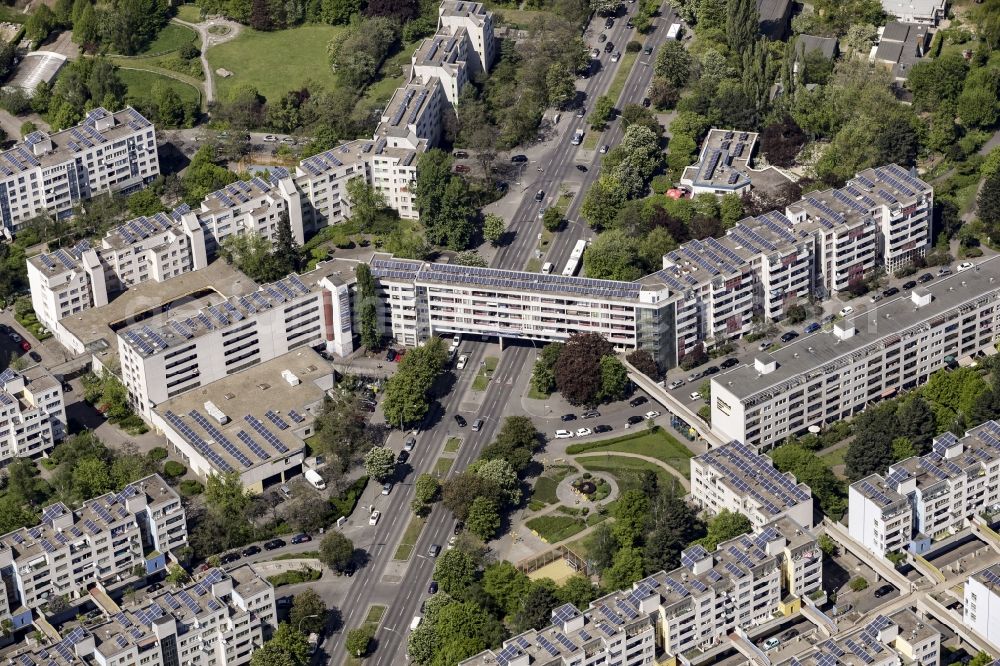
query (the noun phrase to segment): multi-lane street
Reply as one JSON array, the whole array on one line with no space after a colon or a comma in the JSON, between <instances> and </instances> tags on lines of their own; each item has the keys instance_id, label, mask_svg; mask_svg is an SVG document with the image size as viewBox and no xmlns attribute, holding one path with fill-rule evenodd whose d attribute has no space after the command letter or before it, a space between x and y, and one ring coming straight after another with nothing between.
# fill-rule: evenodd
<instances>
[{"instance_id":1,"label":"multi-lane street","mask_svg":"<svg viewBox=\"0 0 1000 666\"><path fill-rule=\"evenodd\" d=\"M378 666L405 663L406 640L411 619L418 613L433 574L435 560L427 555L430 544L445 545L452 534L455 522L449 511L436 506L423 529L410 560L401 574L394 573L400 565L392 562L393 553L410 519L411 484L418 474L431 470L447 439L454 414L460 413L471 388L474 372L464 372L440 403L442 412L430 428L421 432L411 462L414 470L378 505L384 516L369 542L355 544L369 552L370 562L356 573L341 608L343 628L325 641L322 652L331 662L340 663L345 657L343 638L350 629L360 626L371 604L385 604L388 608L376 634L376 650L369 660ZM581 118L571 111L562 114L560 137L547 153L525 168L522 200L507 227L514 232L514 241L500 250L492 263L496 267L520 270L534 253L541 224L538 214L541 207L553 204L566 177L583 176L578 192L568 209L566 218L574 220L587 187L597 178L601 157L598 151L586 151L571 144L570 137L577 128L588 130L586 116ZM528 370L535 351L531 346L511 346L504 352L479 408L473 413L465 412L466 420L485 419L480 432L466 431L463 443L450 474L464 470L493 438L505 415L515 379ZM626 26L626 17L618 17L613 28L602 31L620 51L631 38L655 48L662 44L674 15L669 11L654 20L655 30L644 39ZM616 106L641 102L652 75L652 60L652 56L639 55ZM589 111L595 99L608 90L619 68L602 49L602 67L583 85L584 103ZM590 236L581 224L570 224L555 236L548 257L560 271L577 239ZM473 342L463 344L463 352L469 354L468 367L477 369L484 356L484 347ZM597 46L604 19L596 16L586 37L588 48ZM601 142L614 144L621 140L621 124L615 120ZM541 203L533 198L538 189L546 193ZM576 170L577 164L587 164L587 173Z\"/></svg>"}]
</instances>

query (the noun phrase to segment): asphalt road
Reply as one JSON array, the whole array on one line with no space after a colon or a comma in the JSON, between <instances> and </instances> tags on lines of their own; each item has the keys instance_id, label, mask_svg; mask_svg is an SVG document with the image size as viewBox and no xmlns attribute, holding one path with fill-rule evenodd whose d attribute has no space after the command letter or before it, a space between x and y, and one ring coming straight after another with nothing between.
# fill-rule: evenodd
<instances>
[{"instance_id":1,"label":"asphalt road","mask_svg":"<svg viewBox=\"0 0 1000 666\"><path fill-rule=\"evenodd\" d=\"M357 573L342 606L343 629L325 640L321 651L329 662L340 663L345 656L342 637L351 629L360 625L371 603L384 603L389 607L376 634L376 649L368 661L378 666L404 663L409 624L426 595L436 562L426 554L431 544L446 545L456 522L451 514L438 505L432 512L418 540L410 562L400 582L383 582L387 567L411 515L409 487L396 485L387 507L380 507L386 519L381 521L370 544L356 544L367 549L372 560ZM571 145L570 138L577 127L587 130L586 119L567 111L560 124L561 138L548 154L526 167L522 180L523 198L507 228L515 232L514 240L498 252L492 265L520 271L537 247L537 235L541 227L538 213L541 207L551 205L558 196L561 183L576 169L578 146ZM451 475L465 469L493 437L505 414L513 381L525 371L534 351L530 346L511 346L502 355L479 410L466 419L484 418L484 427L477 433L468 431L451 470ZM441 404L444 412L433 427L419 434L415 469L407 479L410 483L419 473L430 470L444 445L454 413L458 413L475 373L463 373ZM584 104L588 107L610 87L617 70L602 49L602 69L586 80ZM651 75L651 66L636 65L626 84L621 100L640 102ZM626 17L618 17L612 29L603 32L621 50L629 39L637 37L626 26ZM585 230L558 233L549 253L568 252ZM654 45L662 44L672 15L669 11L655 20L656 30L644 43ZM579 192L584 192L598 175L600 156L595 150ZM463 342L463 350L471 349L468 367L478 368L484 354L483 346ZM595 46L604 21L596 17L586 37L588 45ZM574 216L583 197L577 196L569 210ZM542 202L534 201L534 192L546 191ZM610 135L620 140L620 127Z\"/></svg>"}]
</instances>

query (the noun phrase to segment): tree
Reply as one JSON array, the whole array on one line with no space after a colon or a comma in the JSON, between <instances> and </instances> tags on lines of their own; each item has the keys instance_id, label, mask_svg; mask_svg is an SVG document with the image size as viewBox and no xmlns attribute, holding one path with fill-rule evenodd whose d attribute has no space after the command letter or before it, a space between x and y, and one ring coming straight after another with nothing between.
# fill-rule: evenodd
<instances>
[{"instance_id":1,"label":"tree","mask_svg":"<svg viewBox=\"0 0 1000 666\"><path fill-rule=\"evenodd\" d=\"M615 509L615 516L616 520L612 527L612 531L621 547L625 548L637 545L645 532L649 510L649 500L641 491L630 490L622 494Z\"/></svg>"},{"instance_id":2,"label":"tree","mask_svg":"<svg viewBox=\"0 0 1000 666\"><path fill-rule=\"evenodd\" d=\"M318 559L324 564L334 570L340 572L346 571L352 562L354 554L354 545L352 541L339 532L331 531L326 534L320 544Z\"/></svg>"},{"instance_id":3,"label":"tree","mask_svg":"<svg viewBox=\"0 0 1000 666\"><path fill-rule=\"evenodd\" d=\"M844 49L852 51L865 56L869 53L877 38L877 29L875 25L868 23L856 23L851 25L845 37L841 38L841 44Z\"/></svg>"},{"instance_id":4,"label":"tree","mask_svg":"<svg viewBox=\"0 0 1000 666\"><path fill-rule=\"evenodd\" d=\"M172 583L179 584L184 584L190 580L190 576L187 571L177 564L172 564L169 568L165 580Z\"/></svg>"},{"instance_id":5,"label":"tree","mask_svg":"<svg viewBox=\"0 0 1000 666\"><path fill-rule=\"evenodd\" d=\"M512 616L518 611L521 602L531 585L530 579L510 562L503 560L487 565L483 573L482 580L483 589L493 600L505 615Z\"/></svg>"},{"instance_id":6,"label":"tree","mask_svg":"<svg viewBox=\"0 0 1000 666\"><path fill-rule=\"evenodd\" d=\"M506 231L506 223L503 218L495 214L487 214L484 220L483 229L483 235L486 240L490 242L493 246L497 246L504 235Z\"/></svg>"},{"instance_id":7,"label":"tree","mask_svg":"<svg viewBox=\"0 0 1000 666\"><path fill-rule=\"evenodd\" d=\"M495 500L482 496L474 499L470 507L466 521L467 528L486 543L495 537L501 525L500 510Z\"/></svg>"},{"instance_id":8,"label":"tree","mask_svg":"<svg viewBox=\"0 0 1000 666\"><path fill-rule=\"evenodd\" d=\"M441 490L441 486L438 480L430 474L425 473L418 476L414 484L415 490L415 498L423 504L428 504L436 500Z\"/></svg>"},{"instance_id":9,"label":"tree","mask_svg":"<svg viewBox=\"0 0 1000 666\"><path fill-rule=\"evenodd\" d=\"M602 575L602 582L609 589L625 589L630 588L632 584L643 577L643 563L641 551L634 547L623 547L615 553L612 564Z\"/></svg>"},{"instance_id":10,"label":"tree","mask_svg":"<svg viewBox=\"0 0 1000 666\"><path fill-rule=\"evenodd\" d=\"M681 96L680 90L667 79L660 77L654 77L648 93L648 97L652 106L661 111L672 109L676 106Z\"/></svg>"},{"instance_id":11,"label":"tree","mask_svg":"<svg viewBox=\"0 0 1000 666\"><path fill-rule=\"evenodd\" d=\"M998 116L998 95L995 89L976 87L967 87L957 99L957 112L964 126L972 128L989 128L996 124Z\"/></svg>"},{"instance_id":12,"label":"tree","mask_svg":"<svg viewBox=\"0 0 1000 666\"><path fill-rule=\"evenodd\" d=\"M740 513L731 511L727 509L723 509L710 520L707 527L708 531L707 535L698 542L709 552L713 552L719 544L751 531L753 525L746 516Z\"/></svg>"},{"instance_id":13,"label":"tree","mask_svg":"<svg viewBox=\"0 0 1000 666\"><path fill-rule=\"evenodd\" d=\"M370 645L374 637L374 633L373 629L370 625L366 624L361 627L354 629L348 632L345 639L345 649L351 654L357 657L361 657L367 654Z\"/></svg>"},{"instance_id":14,"label":"tree","mask_svg":"<svg viewBox=\"0 0 1000 666\"><path fill-rule=\"evenodd\" d=\"M645 350L635 350L627 355L628 362L639 371L648 377L655 380L659 378L660 374L658 365L649 352Z\"/></svg>"},{"instance_id":15,"label":"tree","mask_svg":"<svg viewBox=\"0 0 1000 666\"><path fill-rule=\"evenodd\" d=\"M386 383L385 396L382 406L387 422L401 425L417 422L424 417L430 406L430 396L434 381L443 368L447 356L447 352L440 338L432 338L422 347L412 350L406 354L397 371Z\"/></svg>"},{"instance_id":16,"label":"tree","mask_svg":"<svg viewBox=\"0 0 1000 666\"><path fill-rule=\"evenodd\" d=\"M891 445L893 457L895 461L899 461L919 455L919 452L911 441L905 436L893 438Z\"/></svg>"},{"instance_id":17,"label":"tree","mask_svg":"<svg viewBox=\"0 0 1000 666\"><path fill-rule=\"evenodd\" d=\"M453 596L460 595L466 589L475 582L476 576L477 564L471 555L460 549L446 550L437 560L434 569L434 578L438 583L442 591Z\"/></svg>"},{"instance_id":18,"label":"tree","mask_svg":"<svg viewBox=\"0 0 1000 666\"><path fill-rule=\"evenodd\" d=\"M654 67L654 72L656 76L670 84L673 88L678 90L685 87L691 75L692 57L679 40L667 40L658 50Z\"/></svg>"},{"instance_id":19,"label":"tree","mask_svg":"<svg viewBox=\"0 0 1000 666\"><path fill-rule=\"evenodd\" d=\"M467 471L457 475L445 481L442 488L442 501L445 507L449 509L458 520L467 520L472 504L477 497L484 496L499 499L500 494L499 489L488 480Z\"/></svg>"},{"instance_id":20,"label":"tree","mask_svg":"<svg viewBox=\"0 0 1000 666\"><path fill-rule=\"evenodd\" d=\"M563 221L563 216L560 210L555 207L548 207L543 215L542 222L545 229L553 232L559 229Z\"/></svg>"},{"instance_id":21,"label":"tree","mask_svg":"<svg viewBox=\"0 0 1000 666\"><path fill-rule=\"evenodd\" d=\"M600 14L605 15L613 14L622 4L621 0L589 0L589 5L592 10Z\"/></svg>"},{"instance_id":22,"label":"tree","mask_svg":"<svg viewBox=\"0 0 1000 666\"><path fill-rule=\"evenodd\" d=\"M599 572L603 572L612 565L615 554L619 548L617 540L607 522L601 522L586 539L588 558Z\"/></svg>"},{"instance_id":23,"label":"tree","mask_svg":"<svg viewBox=\"0 0 1000 666\"><path fill-rule=\"evenodd\" d=\"M563 344L554 342L547 345L540 351L530 379L532 388L539 393L550 394L557 389L554 372L554 367L563 348Z\"/></svg>"},{"instance_id":24,"label":"tree","mask_svg":"<svg viewBox=\"0 0 1000 666\"><path fill-rule=\"evenodd\" d=\"M369 184L365 178L359 176L348 181L346 187L350 208L350 219L357 219L362 230L371 229L375 222L379 213L386 207L386 200L383 193Z\"/></svg>"},{"instance_id":25,"label":"tree","mask_svg":"<svg viewBox=\"0 0 1000 666\"><path fill-rule=\"evenodd\" d=\"M755 0L728 0L727 5L726 28L726 39L731 51L738 53L746 53L757 39L760 19L757 5Z\"/></svg>"},{"instance_id":26,"label":"tree","mask_svg":"<svg viewBox=\"0 0 1000 666\"><path fill-rule=\"evenodd\" d=\"M481 459L469 465L468 470L477 476L487 481L499 491L502 502L509 505L516 505L521 501L520 481L516 471L510 463L502 458L494 458L492 459Z\"/></svg>"},{"instance_id":27,"label":"tree","mask_svg":"<svg viewBox=\"0 0 1000 666\"><path fill-rule=\"evenodd\" d=\"M45 40L48 36L58 25L58 19L52 11L47 5L39 5L37 9L32 13L25 24L25 36L29 39L39 44Z\"/></svg>"},{"instance_id":28,"label":"tree","mask_svg":"<svg viewBox=\"0 0 1000 666\"><path fill-rule=\"evenodd\" d=\"M905 85L913 92L913 104L919 111L932 110L944 104L954 102L962 92L965 79L968 72L968 65L959 53L947 53L938 58L921 61L912 66Z\"/></svg>"},{"instance_id":29,"label":"tree","mask_svg":"<svg viewBox=\"0 0 1000 666\"><path fill-rule=\"evenodd\" d=\"M275 266L275 271L280 273L283 277L297 270L300 259L299 250L292 234L289 215L287 210L283 210L279 215L275 240L272 256Z\"/></svg>"},{"instance_id":30,"label":"tree","mask_svg":"<svg viewBox=\"0 0 1000 666\"><path fill-rule=\"evenodd\" d=\"M541 630L552 623L551 612L560 603L556 595L555 585L549 578L532 582L521 600L520 606L512 621L515 631L522 632L531 629Z\"/></svg>"},{"instance_id":31,"label":"tree","mask_svg":"<svg viewBox=\"0 0 1000 666\"><path fill-rule=\"evenodd\" d=\"M993 662L993 658L988 652L980 651L975 655L969 663L969 666L987 666Z\"/></svg>"},{"instance_id":32,"label":"tree","mask_svg":"<svg viewBox=\"0 0 1000 666\"><path fill-rule=\"evenodd\" d=\"M727 194L722 197L720 204L720 216L723 226L728 229L734 226L744 217L745 213L742 199L738 196L734 194Z\"/></svg>"},{"instance_id":33,"label":"tree","mask_svg":"<svg viewBox=\"0 0 1000 666\"><path fill-rule=\"evenodd\" d=\"M639 240L622 229L612 229L598 235L584 253L584 270L587 277L591 278L624 281L630 282L640 279L645 273L642 266L634 260L639 253Z\"/></svg>"},{"instance_id":34,"label":"tree","mask_svg":"<svg viewBox=\"0 0 1000 666\"><path fill-rule=\"evenodd\" d=\"M289 615L289 625L307 634L312 633L321 633L325 622L327 611L326 604L318 594L312 589L308 589L294 596L293 602Z\"/></svg>"},{"instance_id":35,"label":"tree","mask_svg":"<svg viewBox=\"0 0 1000 666\"><path fill-rule=\"evenodd\" d=\"M558 389L570 403L576 405L590 405L595 403L601 387L601 379L600 358L613 353L613 346L600 335L595 333L573 334L567 342L554 367L554 372Z\"/></svg>"},{"instance_id":36,"label":"tree","mask_svg":"<svg viewBox=\"0 0 1000 666\"><path fill-rule=\"evenodd\" d=\"M777 121L766 126L761 133L761 151L771 164L781 167L790 167L794 165L796 157L806 142L807 138L805 134L792 117L786 113Z\"/></svg>"},{"instance_id":37,"label":"tree","mask_svg":"<svg viewBox=\"0 0 1000 666\"><path fill-rule=\"evenodd\" d=\"M358 296L361 343L369 350L378 350L381 346L381 337L377 317L377 293L374 280L369 267L366 263L359 263L355 269L358 288Z\"/></svg>"},{"instance_id":38,"label":"tree","mask_svg":"<svg viewBox=\"0 0 1000 666\"><path fill-rule=\"evenodd\" d=\"M391 450L385 447L374 447L366 454L364 462L367 475L380 483L384 482L390 478L395 474L395 453Z\"/></svg>"},{"instance_id":39,"label":"tree","mask_svg":"<svg viewBox=\"0 0 1000 666\"><path fill-rule=\"evenodd\" d=\"M933 412L925 400L917 393L900 402L897 412L897 420L899 424L898 434L911 442L916 451L921 452L929 450L931 441L936 433L936 420Z\"/></svg>"},{"instance_id":40,"label":"tree","mask_svg":"<svg viewBox=\"0 0 1000 666\"><path fill-rule=\"evenodd\" d=\"M456 253L451 263L463 266L481 267L483 268L488 267L488 263L475 249Z\"/></svg>"},{"instance_id":41,"label":"tree","mask_svg":"<svg viewBox=\"0 0 1000 666\"><path fill-rule=\"evenodd\" d=\"M595 102L589 117L591 129L598 131L603 130L612 118L615 110L615 101L609 95L603 95L598 97Z\"/></svg>"},{"instance_id":42,"label":"tree","mask_svg":"<svg viewBox=\"0 0 1000 666\"><path fill-rule=\"evenodd\" d=\"M73 491L75 498L79 501L89 498L96 497L110 491L112 487L109 469L106 463L102 460L90 457L77 462L73 471Z\"/></svg>"},{"instance_id":43,"label":"tree","mask_svg":"<svg viewBox=\"0 0 1000 666\"><path fill-rule=\"evenodd\" d=\"M625 397L630 381L625 367L616 356L610 355L601 358L600 363L601 385L597 398L603 402L614 402Z\"/></svg>"},{"instance_id":44,"label":"tree","mask_svg":"<svg viewBox=\"0 0 1000 666\"><path fill-rule=\"evenodd\" d=\"M885 403L860 413L854 420L854 437L845 456L846 474L853 482L874 473L882 473L893 461L891 437L900 429L896 415L895 406L891 403Z\"/></svg>"}]
</instances>

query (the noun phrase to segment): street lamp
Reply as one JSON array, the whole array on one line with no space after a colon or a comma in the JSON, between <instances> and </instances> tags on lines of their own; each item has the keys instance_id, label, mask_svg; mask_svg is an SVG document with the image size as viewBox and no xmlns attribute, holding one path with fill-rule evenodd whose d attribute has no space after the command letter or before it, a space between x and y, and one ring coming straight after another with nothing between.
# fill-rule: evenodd
<instances>
[{"instance_id":1,"label":"street lamp","mask_svg":"<svg viewBox=\"0 0 1000 666\"><path fill-rule=\"evenodd\" d=\"M301 625L303 621L308 619L321 617L317 614L313 614L302 617L299 621L297 627L298 630L301 634Z\"/></svg>"}]
</instances>

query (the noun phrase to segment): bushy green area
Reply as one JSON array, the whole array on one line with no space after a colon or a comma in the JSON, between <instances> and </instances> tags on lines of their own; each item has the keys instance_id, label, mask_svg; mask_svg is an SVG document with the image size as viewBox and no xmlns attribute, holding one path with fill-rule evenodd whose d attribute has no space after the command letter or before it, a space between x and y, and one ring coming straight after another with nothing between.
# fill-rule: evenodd
<instances>
[{"instance_id":1,"label":"bushy green area","mask_svg":"<svg viewBox=\"0 0 1000 666\"><path fill-rule=\"evenodd\" d=\"M322 576L322 572L305 566L303 569L284 572L280 574L269 576L267 579L275 588L287 585L309 582L317 580Z\"/></svg>"},{"instance_id":2,"label":"bushy green area","mask_svg":"<svg viewBox=\"0 0 1000 666\"><path fill-rule=\"evenodd\" d=\"M617 451L648 456L662 461L679 472L687 479L690 474L690 460L694 453L660 427L649 430L640 425L638 432L613 439L571 445L567 447L567 453L573 455L586 452Z\"/></svg>"},{"instance_id":3,"label":"bushy green area","mask_svg":"<svg viewBox=\"0 0 1000 666\"><path fill-rule=\"evenodd\" d=\"M353 512L356 505L368 483L369 479L367 476L362 476L354 482L338 496L330 499L330 502L333 507L337 517L344 516L350 516Z\"/></svg>"}]
</instances>

